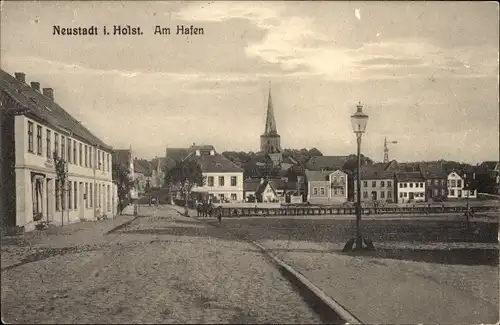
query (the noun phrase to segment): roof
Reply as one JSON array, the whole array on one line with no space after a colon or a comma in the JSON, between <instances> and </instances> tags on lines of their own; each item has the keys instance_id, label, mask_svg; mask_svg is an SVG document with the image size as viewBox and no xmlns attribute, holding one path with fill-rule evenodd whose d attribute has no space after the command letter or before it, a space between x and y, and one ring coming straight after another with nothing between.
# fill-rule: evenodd
<instances>
[{"instance_id":1,"label":"roof","mask_svg":"<svg viewBox=\"0 0 500 325\"><path fill-rule=\"evenodd\" d=\"M481 167L485 168L489 171L497 169L497 170L500 169L499 162L497 161L485 161L480 164Z\"/></svg>"},{"instance_id":2,"label":"roof","mask_svg":"<svg viewBox=\"0 0 500 325\"><path fill-rule=\"evenodd\" d=\"M421 173L419 172L399 172L395 174L398 181L399 182L411 182L413 181L422 182L425 180Z\"/></svg>"},{"instance_id":3,"label":"roof","mask_svg":"<svg viewBox=\"0 0 500 325\"><path fill-rule=\"evenodd\" d=\"M260 184L261 180L259 179L245 179L243 183L243 190L246 191L251 191L255 192L258 188Z\"/></svg>"},{"instance_id":4,"label":"roof","mask_svg":"<svg viewBox=\"0 0 500 325\"><path fill-rule=\"evenodd\" d=\"M424 164L420 164L419 168L421 173L425 180L426 179L447 178L447 175L443 168L441 164L427 163L422 163Z\"/></svg>"},{"instance_id":5,"label":"roof","mask_svg":"<svg viewBox=\"0 0 500 325\"><path fill-rule=\"evenodd\" d=\"M341 169L348 160L348 156L313 156L306 162L305 167L310 170L319 170L323 169L334 170Z\"/></svg>"},{"instance_id":6,"label":"roof","mask_svg":"<svg viewBox=\"0 0 500 325\"><path fill-rule=\"evenodd\" d=\"M394 175L394 172L385 170L386 164L382 163L374 163L376 164L365 166L361 166L361 179L364 180L369 180L388 179L392 179ZM356 173L354 175L356 178Z\"/></svg>"},{"instance_id":7,"label":"roof","mask_svg":"<svg viewBox=\"0 0 500 325\"><path fill-rule=\"evenodd\" d=\"M244 170L219 153L214 153L214 155L206 154L201 154L199 157L194 154L189 156L191 159L195 159L201 166L202 172L209 173L243 173Z\"/></svg>"},{"instance_id":8,"label":"roof","mask_svg":"<svg viewBox=\"0 0 500 325\"><path fill-rule=\"evenodd\" d=\"M267 187L269 185L273 191L274 194L277 195L276 190L273 185L273 182L269 180L265 180L263 183L259 183L257 190L255 192L255 196L258 197L262 194Z\"/></svg>"},{"instance_id":9,"label":"roof","mask_svg":"<svg viewBox=\"0 0 500 325\"><path fill-rule=\"evenodd\" d=\"M0 68L0 89L4 92L14 101L26 110L17 112L27 115L30 115L56 129L63 130L82 140L87 142L92 145L97 145L103 149L112 150L110 146L106 144L91 132L82 124L78 121L52 99L35 90L29 85L18 80Z\"/></svg>"},{"instance_id":10,"label":"roof","mask_svg":"<svg viewBox=\"0 0 500 325\"><path fill-rule=\"evenodd\" d=\"M149 162L147 160L143 159L134 159L134 172L137 173L143 174L145 176L151 176L151 166Z\"/></svg>"},{"instance_id":11,"label":"roof","mask_svg":"<svg viewBox=\"0 0 500 325\"><path fill-rule=\"evenodd\" d=\"M128 149L117 149L113 151L112 157L113 159L113 163L123 166L127 167L128 169L131 157L131 151Z\"/></svg>"},{"instance_id":12,"label":"roof","mask_svg":"<svg viewBox=\"0 0 500 325\"><path fill-rule=\"evenodd\" d=\"M323 171L309 170L305 170L305 172L306 178L308 182L313 181L326 181L328 177L328 175L332 172L330 171Z\"/></svg>"},{"instance_id":13,"label":"roof","mask_svg":"<svg viewBox=\"0 0 500 325\"><path fill-rule=\"evenodd\" d=\"M167 159L171 159L176 162L180 162L181 161L187 157L189 153L189 149L187 148L167 148L166 151L166 157Z\"/></svg>"}]
</instances>

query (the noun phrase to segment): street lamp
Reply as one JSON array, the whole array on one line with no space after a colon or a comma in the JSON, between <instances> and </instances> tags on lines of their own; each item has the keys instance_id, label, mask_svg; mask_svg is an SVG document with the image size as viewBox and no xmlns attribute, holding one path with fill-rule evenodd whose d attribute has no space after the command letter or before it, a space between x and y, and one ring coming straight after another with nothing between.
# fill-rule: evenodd
<instances>
[{"instance_id":1,"label":"street lamp","mask_svg":"<svg viewBox=\"0 0 500 325\"><path fill-rule=\"evenodd\" d=\"M363 107L360 101L357 106L357 112L351 116L351 122L353 131L356 135L357 141L357 187L357 194L356 217L356 239L350 239L346 244L343 251L347 251L352 250L352 244L356 243L354 250L361 250L362 248L363 239L361 235L360 227L361 215L361 171L360 173L361 165L361 156L360 152L361 142L362 135L365 131L368 119L368 117L362 110ZM373 249L373 244L369 241L365 241L368 249Z\"/></svg>"},{"instance_id":2,"label":"street lamp","mask_svg":"<svg viewBox=\"0 0 500 325\"><path fill-rule=\"evenodd\" d=\"M466 210L466 219L468 222L470 215L470 204L469 200L470 188L470 181L467 180L467 174L465 173L463 174L464 184L464 190L468 191L467 192L467 197L466 205L467 203ZM473 178L475 178L475 176L473 173Z\"/></svg>"}]
</instances>

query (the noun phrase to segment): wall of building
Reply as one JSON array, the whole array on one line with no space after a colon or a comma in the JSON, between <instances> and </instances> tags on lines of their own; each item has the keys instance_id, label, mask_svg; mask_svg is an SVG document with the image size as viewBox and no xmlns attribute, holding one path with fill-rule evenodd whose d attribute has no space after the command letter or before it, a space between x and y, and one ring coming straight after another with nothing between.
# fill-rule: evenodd
<instances>
[{"instance_id":1,"label":"wall of building","mask_svg":"<svg viewBox=\"0 0 500 325\"><path fill-rule=\"evenodd\" d=\"M207 190L209 194L220 198L220 195L224 195L224 197L229 199L232 201L244 202L243 191L243 172L235 173L203 173L203 176L207 177L205 186L203 188ZM236 177L236 186L231 186L231 177ZM224 177L224 183L222 186L218 177ZM210 186L209 181L210 176L213 178L213 186ZM236 200L230 198L232 195L236 195Z\"/></svg>"},{"instance_id":2,"label":"wall of building","mask_svg":"<svg viewBox=\"0 0 500 325\"><path fill-rule=\"evenodd\" d=\"M425 202L425 191L426 193L425 181L417 181L397 182L397 203Z\"/></svg>"},{"instance_id":3,"label":"wall of building","mask_svg":"<svg viewBox=\"0 0 500 325\"><path fill-rule=\"evenodd\" d=\"M475 190L464 190L465 184L464 180L461 176L454 172L448 175L447 183L448 197L450 199L466 199L468 194L470 198L476 198L477 194Z\"/></svg>"},{"instance_id":4,"label":"wall of building","mask_svg":"<svg viewBox=\"0 0 500 325\"><path fill-rule=\"evenodd\" d=\"M116 214L116 206L113 202L116 197L116 188L112 182L111 161L111 154L76 138L67 133L63 133L25 116L21 115L15 117L15 164L16 186L16 222L18 226L24 226L26 231L34 228L33 216L35 211L42 213L44 220L48 220L56 224L77 222L83 219L92 220L101 215L111 216ZM67 162L67 182L62 189L64 196L56 198L57 189L55 163L51 153L55 150L56 138L58 134L58 146L59 156ZM32 123L33 129L32 152L30 152L30 137L28 133L30 123ZM41 126L41 150L39 150L38 127ZM50 133L50 147L48 151L47 131L47 129ZM62 135L65 141L63 156L62 152ZM68 137L71 141L71 150L68 150ZM85 155L85 146L87 146L87 155ZM34 204L38 198L38 205ZM73 150L75 143L77 148Z\"/></svg>"},{"instance_id":5,"label":"wall of building","mask_svg":"<svg viewBox=\"0 0 500 325\"><path fill-rule=\"evenodd\" d=\"M308 181L308 190L307 201L312 204L331 205L338 205L342 204L346 202L347 194L347 188L344 195L331 196L330 187L330 182L325 180L326 181Z\"/></svg>"},{"instance_id":6,"label":"wall of building","mask_svg":"<svg viewBox=\"0 0 500 325\"><path fill-rule=\"evenodd\" d=\"M374 201L374 196L373 192L375 192L377 202L378 201L383 201L385 202L390 201L395 202L394 193L394 180L390 178L385 179L367 179L361 181L361 201L364 202ZM357 195L357 183L358 182L354 181L354 197L356 201Z\"/></svg>"},{"instance_id":7,"label":"wall of building","mask_svg":"<svg viewBox=\"0 0 500 325\"><path fill-rule=\"evenodd\" d=\"M1 176L0 180L2 189L0 192L0 205L2 208L2 215L0 220L2 229L14 227L16 224L16 197L15 162L15 149L14 116L6 111L6 104L7 97L3 94L0 103L0 137L0 172Z\"/></svg>"},{"instance_id":8,"label":"wall of building","mask_svg":"<svg viewBox=\"0 0 500 325\"><path fill-rule=\"evenodd\" d=\"M447 198L447 179L443 178L428 178L430 179L426 179L426 200L429 201L433 199L434 198L443 197Z\"/></svg>"}]
</instances>

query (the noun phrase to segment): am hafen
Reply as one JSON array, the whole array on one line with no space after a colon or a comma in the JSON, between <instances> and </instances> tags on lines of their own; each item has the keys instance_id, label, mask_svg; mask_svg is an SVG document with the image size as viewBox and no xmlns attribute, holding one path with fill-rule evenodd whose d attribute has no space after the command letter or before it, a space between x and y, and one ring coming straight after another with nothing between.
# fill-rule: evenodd
<instances>
[{"instance_id":1,"label":"am hafen","mask_svg":"<svg viewBox=\"0 0 500 325\"><path fill-rule=\"evenodd\" d=\"M200 27L196 27L192 25L188 26L181 25L177 25L176 28L176 35L204 35L204 29ZM156 25L154 31L154 35L171 35L171 28L167 27L163 27L159 25Z\"/></svg>"}]
</instances>

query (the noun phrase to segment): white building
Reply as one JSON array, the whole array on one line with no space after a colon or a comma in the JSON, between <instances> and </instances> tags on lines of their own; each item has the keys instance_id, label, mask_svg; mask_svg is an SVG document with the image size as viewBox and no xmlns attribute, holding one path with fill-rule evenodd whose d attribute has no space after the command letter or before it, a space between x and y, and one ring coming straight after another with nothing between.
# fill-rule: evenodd
<instances>
[{"instance_id":1,"label":"white building","mask_svg":"<svg viewBox=\"0 0 500 325\"><path fill-rule=\"evenodd\" d=\"M420 172L400 172L396 174L396 197L397 203L407 203L424 202L425 200L426 187L424 178Z\"/></svg>"},{"instance_id":2,"label":"white building","mask_svg":"<svg viewBox=\"0 0 500 325\"><path fill-rule=\"evenodd\" d=\"M65 224L77 222L81 220L93 220L102 215L113 217L116 213L116 186L112 183L111 160L112 149L95 136L54 101L54 91L50 88L44 88L41 94L39 82L32 82L31 87L25 83L25 73L16 73L15 78L0 69L1 110L2 162L2 206L6 208L1 223L6 228L23 227L25 231L33 230L38 219L56 224ZM63 184L57 177L54 158L54 154L65 162L68 180Z\"/></svg>"},{"instance_id":3,"label":"white building","mask_svg":"<svg viewBox=\"0 0 500 325\"><path fill-rule=\"evenodd\" d=\"M208 193L209 197L214 197L223 202L244 202L243 189L243 169L236 165L220 154L216 153L213 146L192 146L190 149L191 153L184 159L190 159L194 158L201 166L203 176L206 177L206 184L202 187L193 188L193 192L204 192Z\"/></svg>"},{"instance_id":4,"label":"white building","mask_svg":"<svg viewBox=\"0 0 500 325\"><path fill-rule=\"evenodd\" d=\"M451 199L472 198L477 198L477 192L473 189L467 189L466 183L462 177L456 172L451 172L447 178L448 198Z\"/></svg>"},{"instance_id":5,"label":"white building","mask_svg":"<svg viewBox=\"0 0 500 325\"><path fill-rule=\"evenodd\" d=\"M348 193L348 175L344 172L340 170L332 171L321 171L307 170L305 171L307 182L307 201L312 204L320 204L331 205L342 204L347 201Z\"/></svg>"}]
</instances>

